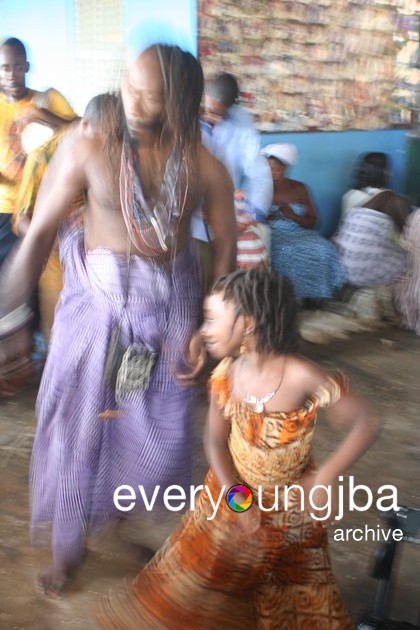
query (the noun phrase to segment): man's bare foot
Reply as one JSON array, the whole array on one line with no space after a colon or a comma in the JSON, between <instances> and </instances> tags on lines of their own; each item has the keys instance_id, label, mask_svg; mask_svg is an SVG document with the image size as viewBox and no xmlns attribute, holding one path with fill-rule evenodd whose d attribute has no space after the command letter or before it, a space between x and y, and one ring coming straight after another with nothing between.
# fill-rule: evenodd
<instances>
[{"instance_id":1,"label":"man's bare foot","mask_svg":"<svg viewBox=\"0 0 420 630\"><path fill-rule=\"evenodd\" d=\"M41 594L54 599L59 598L62 590L70 577L70 572L63 570L55 570L52 564L37 575L37 588Z\"/></svg>"}]
</instances>

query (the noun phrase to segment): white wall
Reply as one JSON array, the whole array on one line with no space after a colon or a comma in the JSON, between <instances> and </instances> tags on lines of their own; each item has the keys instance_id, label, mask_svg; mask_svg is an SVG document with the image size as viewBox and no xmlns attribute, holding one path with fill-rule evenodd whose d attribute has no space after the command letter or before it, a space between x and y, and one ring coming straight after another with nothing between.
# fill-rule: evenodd
<instances>
[{"instance_id":1,"label":"white wall","mask_svg":"<svg viewBox=\"0 0 420 630\"><path fill-rule=\"evenodd\" d=\"M125 20L126 32L130 40L135 39L135 34L136 30L142 22L162 21L164 31L165 25L169 25L176 38L176 42L179 46L197 56L197 10L195 0L125 0Z\"/></svg>"},{"instance_id":2,"label":"white wall","mask_svg":"<svg viewBox=\"0 0 420 630\"><path fill-rule=\"evenodd\" d=\"M27 47L31 70L28 76L28 86L38 89L53 87L61 91L79 113L83 113L84 108L90 98L96 94L118 86L119 76L124 57L124 51L130 35L142 21L161 19L182 31L182 46L197 54L197 20L195 0L0 0L0 38L14 36L22 39Z\"/></svg>"}]
</instances>

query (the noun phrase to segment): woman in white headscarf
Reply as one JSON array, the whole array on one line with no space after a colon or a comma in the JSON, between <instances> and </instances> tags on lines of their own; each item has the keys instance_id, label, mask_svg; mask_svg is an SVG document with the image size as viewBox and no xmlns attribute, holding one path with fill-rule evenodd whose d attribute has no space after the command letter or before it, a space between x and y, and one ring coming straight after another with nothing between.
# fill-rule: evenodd
<instances>
[{"instance_id":1,"label":"woman in white headscarf","mask_svg":"<svg viewBox=\"0 0 420 630\"><path fill-rule=\"evenodd\" d=\"M289 144L271 144L263 148L262 153L268 160L271 169L273 181L273 196L271 213L268 218L271 229L271 265L276 272L289 277L299 298L331 298L344 284L344 273L333 244L313 229L316 224L316 213L309 191L303 183L286 177L287 166L297 163L296 146Z\"/></svg>"}]
</instances>

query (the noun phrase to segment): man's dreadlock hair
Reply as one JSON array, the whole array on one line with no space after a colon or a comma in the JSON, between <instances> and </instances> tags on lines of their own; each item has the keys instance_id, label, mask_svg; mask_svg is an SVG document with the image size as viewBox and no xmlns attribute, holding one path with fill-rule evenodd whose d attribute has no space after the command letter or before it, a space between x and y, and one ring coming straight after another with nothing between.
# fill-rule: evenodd
<instances>
[{"instance_id":1,"label":"man's dreadlock hair","mask_svg":"<svg viewBox=\"0 0 420 630\"><path fill-rule=\"evenodd\" d=\"M152 50L156 50L161 65L164 87L165 112L166 116L165 125L175 139L176 147L184 158L189 168L194 169L197 163L196 158L201 139L199 120L199 110L202 98L204 82L202 69L200 64L192 54L176 46L163 45L159 44L151 47Z\"/></svg>"},{"instance_id":2,"label":"man's dreadlock hair","mask_svg":"<svg viewBox=\"0 0 420 630\"><path fill-rule=\"evenodd\" d=\"M297 330L297 306L292 285L286 277L280 276L266 269L249 268L251 269L240 269L219 278L212 287L211 293L222 293L224 300L233 303L237 309L236 317L242 316L251 316L255 322L256 352L282 354L295 352L298 346L299 338Z\"/></svg>"}]
</instances>

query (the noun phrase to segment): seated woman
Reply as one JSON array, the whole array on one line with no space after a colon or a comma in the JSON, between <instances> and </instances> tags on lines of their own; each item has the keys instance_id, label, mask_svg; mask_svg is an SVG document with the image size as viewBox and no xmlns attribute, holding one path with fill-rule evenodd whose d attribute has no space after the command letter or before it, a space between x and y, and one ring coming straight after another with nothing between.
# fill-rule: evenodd
<instances>
[{"instance_id":1,"label":"seated woman","mask_svg":"<svg viewBox=\"0 0 420 630\"><path fill-rule=\"evenodd\" d=\"M285 177L286 168L297 161L296 146L288 144L270 144L261 151L268 160L271 169L273 181L273 196L271 213L268 218L271 229L271 266L277 273L288 276L293 285L297 298L332 298L344 283L345 276L333 244L314 230L316 219L315 209L308 190L303 183Z\"/></svg>"},{"instance_id":2,"label":"seated woman","mask_svg":"<svg viewBox=\"0 0 420 630\"><path fill-rule=\"evenodd\" d=\"M407 267L404 274L396 282L394 288L394 302L396 310L400 314L403 325L420 336L420 208L417 208L409 217L405 225L401 240L401 245L407 252Z\"/></svg>"},{"instance_id":3,"label":"seated woman","mask_svg":"<svg viewBox=\"0 0 420 630\"><path fill-rule=\"evenodd\" d=\"M356 287L371 287L379 285L387 285L393 282L404 272L407 262L407 254L398 242L400 235L410 211L410 206L408 201L396 193L387 189L389 168L387 156L382 153L368 153L362 157L356 173L354 188L343 196L343 214L337 231L333 238L342 264L345 270L347 282Z\"/></svg>"},{"instance_id":4,"label":"seated woman","mask_svg":"<svg viewBox=\"0 0 420 630\"><path fill-rule=\"evenodd\" d=\"M354 187L345 193L342 198L342 209L341 220L354 208L361 207L376 195L384 190L388 189L389 169L388 159L385 153L379 152L369 152L361 156L353 174L353 183Z\"/></svg>"}]
</instances>

